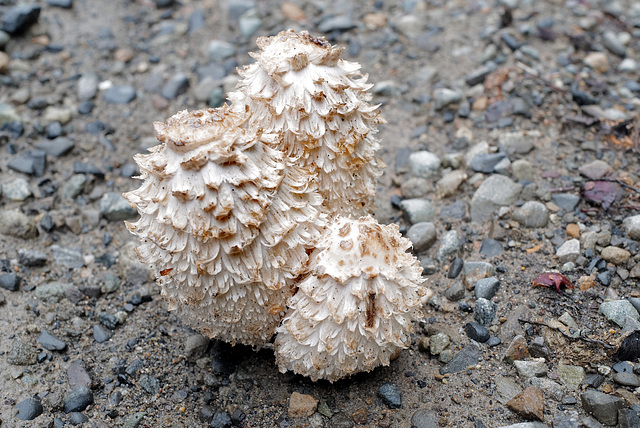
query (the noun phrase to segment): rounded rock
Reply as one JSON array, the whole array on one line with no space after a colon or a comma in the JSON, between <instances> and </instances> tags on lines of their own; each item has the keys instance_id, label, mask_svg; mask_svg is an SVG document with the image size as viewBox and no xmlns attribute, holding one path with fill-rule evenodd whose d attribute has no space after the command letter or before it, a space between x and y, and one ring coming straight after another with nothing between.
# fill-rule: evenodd
<instances>
[{"instance_id":1,"label":"rounded rock","mask_svg":"<svg viewBox=\"0 0 640 428\"><path fill-rule=\"evenodd\" d=\"M409 165L412 175L416 177L429 178L436 176L440 169L441 161L439 157L432 153L427 151L413 152L409 157Z\"/></svg>"},{"instance_id":2,"label":"rounded rock","mask_svg":"<svg viewBox=\"0 0 640 428\"><path fill-rule=\"evenodd\" d=\"M64 409L65 413L78 412L85 410L94 401L93 394L89 388L85 386L81 386L74 389L70 392L64 397Z\"/></svg>"},{"instance_id":3,"label":"rounded rock","mask_svg":"<svg viewBox=\"0 0 640 428\"><path fill-rule=\"evenodd\" d=\"M529 201L514 211L512 218L525 227L530 228L541 228L547 225L549 218L549 212L546 206L540 202L536 201Z\"/></svg>"},{"instance_id":4,"label":"rounded rock","mask_svg":"<svg viewBox=\"0 0 640 428\"><path fill-rule=\"evenodd\" d=\"M16 417L21 420L32 420L36 418L43 413L43 407L40 400L38 398L33 397L24 400L16 404L15 408L18 412Z\"/></svg>"},{"instance_id":5,"label":"rounded rock","mask_svg":"<svg viewBox=\"0 0 640 428\"><path fill-rule=\"evenodd\" d=\"M430 248L437 238L437 232L434 224L429 222L421 222L411 226L408 232L408 237L412 243L414 251L418 253Z\"/></svg>"},{"instance_id":6,"label":"rounded rock","mask_svg":"<svg viewBox=\"0 0 640 428\"><path fill-rule=\"evenodd\" d=\"M392 383L385 383L380 387L378 391L378 395L385 403L389 408L394 409L400 408L402 405L402 395L401 390L396 384Z\"/></svg>"}]
</instances>

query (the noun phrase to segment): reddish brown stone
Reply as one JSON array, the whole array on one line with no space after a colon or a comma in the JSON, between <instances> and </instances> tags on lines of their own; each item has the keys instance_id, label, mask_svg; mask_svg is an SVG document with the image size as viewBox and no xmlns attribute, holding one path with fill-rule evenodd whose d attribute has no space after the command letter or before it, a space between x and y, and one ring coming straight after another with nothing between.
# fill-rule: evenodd
<instances>
[{"instance_id":1,"label":"reddish brown stone","mask_svg":"<svg viewBox=\"0 0 640 428\"><path fill-rule=\"evenodd\" d=\"M532 420L536 419L542 421L544 420L544 395L542 390L534 386L530 386L510 400L506 404L509 409L527 419Z\"/></svg>"}]
</instances>

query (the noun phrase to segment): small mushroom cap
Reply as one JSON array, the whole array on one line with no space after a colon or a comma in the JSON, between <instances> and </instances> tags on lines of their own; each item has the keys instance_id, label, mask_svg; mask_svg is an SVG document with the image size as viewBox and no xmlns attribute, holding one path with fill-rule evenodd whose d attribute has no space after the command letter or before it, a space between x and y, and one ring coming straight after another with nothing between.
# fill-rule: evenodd
<instances>
[{"instance_id":1,"label":"small mushroom cap","mask_svg":"<svg viewBox=\"0 0 640 428\"><path fill-rule=\"evenodd\" d=\"M220 139L224 133L233 127L240 126L246 119L240 114L231 112L228 106L225 105L221 108L211 108L192 111L183 110L170 117L166 122L154 122L153 124L159 141L166 144L173 150L179 153L185 153L201 146Z\"/></svg>"},{"instance_id":2,"label":"small mushroom cap","mask_svg":"<svg viewBox=\"0 0 640 428\"><path fill-rule=\"evenodd\" d=\"M332 382L355 373L372 370L381 365L387 365L396 353L410 345L411 322L417 318L421 306L433 293L423 285L422 271L416 258L404 251L410 247L408 240L400 235L396 225L379 225L372 217L363 217L357 220L338 216L327 228L310 258L309 274L299 285L298 292L288 301L289 309L277 333L275 344L276 359L281 371L291 370L315 380L326 379Z\"/></svg>"}]
</instances>

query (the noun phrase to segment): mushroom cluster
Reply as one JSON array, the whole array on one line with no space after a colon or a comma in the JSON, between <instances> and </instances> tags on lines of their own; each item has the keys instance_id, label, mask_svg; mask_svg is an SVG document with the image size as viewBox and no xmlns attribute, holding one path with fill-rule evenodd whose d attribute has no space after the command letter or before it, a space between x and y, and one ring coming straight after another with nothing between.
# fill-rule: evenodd
<instances>
[{"instance_id":1,"label":"mushroom cluster","mask_svg":"<svg viewBox=\"0 0 640 428\"><path fill-rule=\"evenodd\" d=\"M276 333L275 349L280 371L292 370L315 379L335 380L388 363L394 353L409 346L411 324L431 292L424 287L418 260L407 251L411 243L401 236L396 225L384 226L371 217L376 180L384 164L374 155L380 144L374 136L383 120L377 106L368 104L370 86L359 72L359 65L340 59L341 49L303 32L289 30L270 38L259 38L255 64L245 67L235 91L229 95L232 105L214 109L181 111L164 122L153 123L160 144L135 157L141 172L141 187L124 195L140 214L139 220L126 225L142 241L137 250L141 260L152 267L170 310L177 310L185 322L212 338L259 347L269 343Z\"/></svg>"}]
</instances>

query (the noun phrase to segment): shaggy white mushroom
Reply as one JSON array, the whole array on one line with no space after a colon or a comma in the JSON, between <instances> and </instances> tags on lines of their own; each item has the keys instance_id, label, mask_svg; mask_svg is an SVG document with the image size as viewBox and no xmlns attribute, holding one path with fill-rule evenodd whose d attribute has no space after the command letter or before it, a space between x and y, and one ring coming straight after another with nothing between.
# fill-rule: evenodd
<instances>
[{"instance_id":1,"label":"shaggy white mushroom","mask_svg":"<svg viewBox=\"0 0 640 428\"><path fill-rule=\"evenodd\" d=\"M363 217L357 220L338 216L327 228L310 258L308 275L298 286L298 291L288 302L288 312L277 332L275 344L276 359L281 371L291 370L315 380L326 379L332 382L358 372L369 371L381 365L388 365L393 355L400 350L409 347L413 321L419 314L419 309L432 295L432 291L423 286L422 269L414 256L407 252L411 245L409 240L401 236L396 225L380 225L372 217Z\"/></svg>"},{"instance_id":2,"label":"shaggy white mushroom","mask_svg":"<svg viewBox=\"0 0 640 428\"><path fill-rule=\"evenodd\" d=\"M321 198L303 169L284 165L276 134L266 134L242 128L247 115L230 112L228 107L179 112L164 123L154 123L161 145L151 148L150 153L134 157L141 170L142 187L124 195L139 210L140 218L134 223L127 223L127 228L143 240L138 250L141 260L152 266L170 309L177 309L185 320L206 334L229 342L260 346L269 341L284 313L293 282L304 270L308 261L307 250L325 219L320 212Z\"/></svg>"},{"instance_id":3,"label":"shaggy white mushroom","mask_svg":"<svg viewBox=\"0 0 640 428\"><path fill-rule=\"evenodd\" d=\"M281 147L287 156L287 165L303 165L309 172L309 177L316 180L328 214L360 216L372 213L376 180L385 164L374 155L380 146L375 136L378 124L385 123L377 106L369 104L371 97L368 91L373 85L366 82L368 76L360 74L360 64L339 59L344 47L334 47L323 38L312 37L305 31L297 33L290 29L272 37L260 37L256 42L261 51L251 54L257 61L240 71L242 77L235 92L228 94L235 111L251 113L247 125L282 134Z\"/></svg>"}]
</instances>

